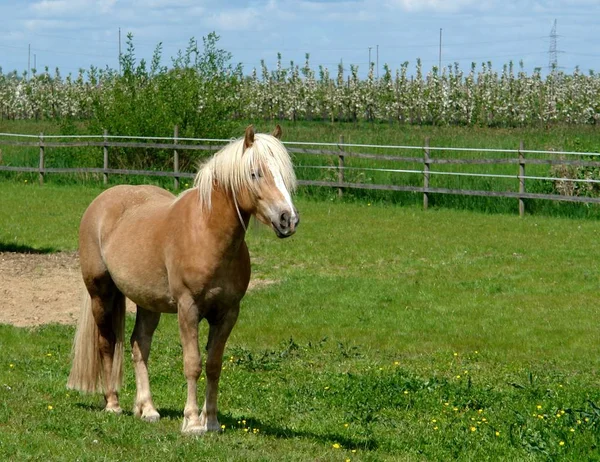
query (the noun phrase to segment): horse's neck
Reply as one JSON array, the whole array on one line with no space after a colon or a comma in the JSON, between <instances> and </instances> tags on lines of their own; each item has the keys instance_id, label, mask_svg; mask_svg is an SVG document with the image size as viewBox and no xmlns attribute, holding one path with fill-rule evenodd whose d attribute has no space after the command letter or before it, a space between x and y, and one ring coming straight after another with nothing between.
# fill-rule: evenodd
<instances>
[{"instance_id":1,"label":"horse's neck","mask_svg":"<svg viewBox=\"0 0 600 462\"><path fill-rule=\"evenodd\" d=\"M197 190L191 191L180 199L182 208L181 214L185 219L191 231L202 234L206 233L214 239L218 241L220 247L225 251L226 249L237 250L245 238L245 229L248 225L249 217L240 210L239 214L232 196L227 194L221 190L216 188L212 190L211 203L211 210L201 209ZM198 238L202 239L201 234Z\"/></svg>"}]
</instances>

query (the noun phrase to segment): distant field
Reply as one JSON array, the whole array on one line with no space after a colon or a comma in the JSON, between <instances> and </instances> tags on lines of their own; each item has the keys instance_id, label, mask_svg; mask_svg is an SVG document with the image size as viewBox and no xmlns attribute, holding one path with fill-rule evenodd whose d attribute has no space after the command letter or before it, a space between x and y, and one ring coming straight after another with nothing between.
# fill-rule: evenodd
<instances>
[{"instance_id":1,"label":"distant field","mask_svg":"<svg viewBox=\"0 0 600 462\"><path fill-rule=\"evenodd\" d=\"M130 413L117 417L100 413L100 398L81 396L65 389L73 327L52 325L28 330L0 325L0 460L48 459L164 460L201 459L222 460L535 460L540 459L595 460L600 442L600 354L597 247L598 229L596 221L535 216L491 215L464 211L399 207L373 203L343 203L300 198L297 203L303 219L296 236L280 242L265 228L252 229L247 237L253 258L253 277L275 282L248 294L243 303L242 313L228 345L220 395L220 422L226 426L223 434L189 439L179 435L185 392L176 319L165 314L157 333L150 362L151 382L162 421L153 426L136 421ZM75 250L77 223L85 207L102 188L45 184L44 188L0 180L0 250ZM130 410L134 397L133 367L126 362L126 384L122 393L123 407Z\"/></svg>"}]
</instances>

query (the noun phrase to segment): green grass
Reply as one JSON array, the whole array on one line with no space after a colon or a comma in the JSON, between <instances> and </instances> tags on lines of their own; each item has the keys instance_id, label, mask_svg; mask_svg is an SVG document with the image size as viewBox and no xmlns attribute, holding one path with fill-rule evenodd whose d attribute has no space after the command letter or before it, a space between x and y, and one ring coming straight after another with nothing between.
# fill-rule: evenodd
<instances>
[{"instance_id":1,"label":"green grass","mask_svg":"<svg viewBox=\"0 0 600 462\"><path fill-rule=\"evenodd\" d=\"M121 416L103 414L99 396L83 396L65 389L74 327L51 325L28 330L0 325L0 459L105 460L370 460L598 460L600 415L598 309L597 221L478 213L360 203L319 202L298 199L303 222L294 238L280 241L264 228L253 228L247 237L253 258L253 277L276 282L249 293L243 301L241 315L228 344L220 392L220 421L226 426L224 434L189 439L179 434L186 392L175 316L163 315L152 349L150 372L155 401L163 417L156 426L138 421L128 412ZM76 249L77 220L100 188L23 185L0 181L0 247L37 250ZM132 368L128 361L121 405L131 410L135 392ZM203 343L207 326L201 325Z\"/></svg>"}]
</instances>

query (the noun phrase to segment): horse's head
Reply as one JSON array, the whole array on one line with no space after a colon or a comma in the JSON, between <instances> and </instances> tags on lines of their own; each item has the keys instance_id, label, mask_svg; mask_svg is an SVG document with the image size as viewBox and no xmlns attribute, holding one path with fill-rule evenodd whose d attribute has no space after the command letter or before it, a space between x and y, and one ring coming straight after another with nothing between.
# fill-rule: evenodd
<instances>
[{"instance_id":1,"label":"horse's head","mask_svg":"<svg viewBox=\"0 0 600 462\"><path fill-rule=\"evenodd\" d=\"M239 196L239 206L247 212L253 214L263 223L272 227L278 237L283 238L288 237L294 234L299 223L299 216L291 198L291 193L295 187L296 182L292 164L286 149L280 141L282 131L278 124L272 135L255 134L253 126L249 126L246 130L243 143L243 154L242 158L246 167L249 182L247 188Z\"/></svg>"}]
</instances>

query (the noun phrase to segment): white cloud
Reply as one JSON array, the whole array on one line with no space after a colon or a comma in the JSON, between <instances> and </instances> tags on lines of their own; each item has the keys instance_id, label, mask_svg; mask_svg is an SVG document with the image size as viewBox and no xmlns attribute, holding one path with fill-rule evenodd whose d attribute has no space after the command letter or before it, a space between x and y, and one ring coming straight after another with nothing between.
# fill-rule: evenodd
<instances>
[{"instance_id":1,"label":"white cloud","mask_svg":"<svg viewBox=\"0 0 600 462\"><path fill-rule=\"evenodd\" d=\"M207 25L214 25L217 30L233 31L238 30L256 30L261 28L261 17L256 9L250 8L245 8L243 9L235 9L225 10L213 15L206 22Z\"/></svg>"},{"instance_id":2,"label":"white cloud","mask_svg":"<svg viewBox=\"0 0 600 462\"><path fill-rule=\"evenodd\" d=\"M29 6L31 11L42 16L72 15L83 11L87 11L91 13L107 13L111 11L118 0L42 0Z\"/></svg>"},{"instance_id":3,"label":"white cloud","mask_svg":"<svg viewBox=\"0 0 600 462\"><path fill-rule=\"evenodd\" d=\"M390 0L389 5L392 6L397 6L409 12L413 12L430 11L447 13L448 12L457 12L465 9L474 7L478 9L484 9L490 5L491 1L471 0Z\"/></svg>"}]
</instances>

